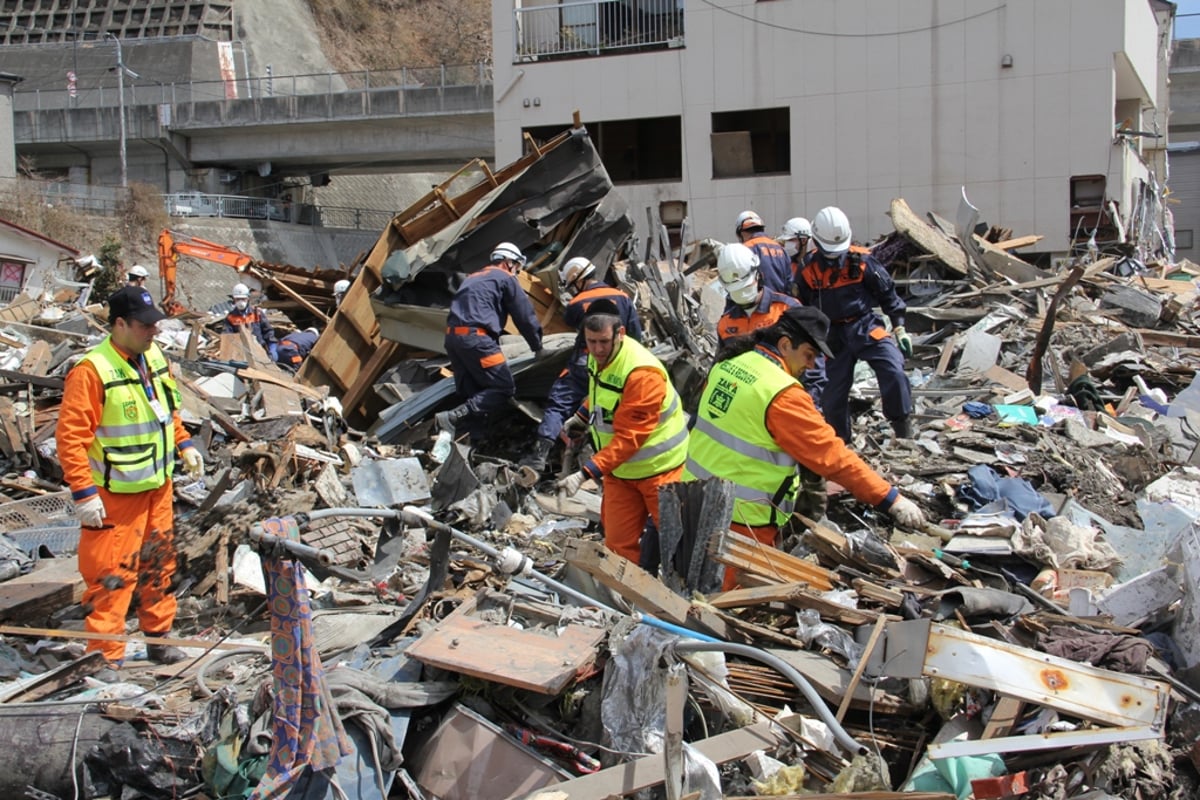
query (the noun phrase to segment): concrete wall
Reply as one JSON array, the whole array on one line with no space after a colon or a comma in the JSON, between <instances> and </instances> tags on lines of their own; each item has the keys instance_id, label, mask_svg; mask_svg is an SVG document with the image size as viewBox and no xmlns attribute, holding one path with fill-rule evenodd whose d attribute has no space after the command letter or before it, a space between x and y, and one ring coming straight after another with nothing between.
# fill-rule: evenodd
<instances>
[{"instance_id":1,"label":"concrete wall","mask_svg":"<svg viewBox=\"0 0 1200 800\"><path fill-rule=\"evenodd\" d=\"M0 72L0 179L16 177L16 155L13 125L12 96L15 84L20 79L16 76Z\"/></svg>"},{"instance_id":2,"label":"concrete wall","mask_svg":"<svg viewBox=\"0 0 1200 800\"><path fill-rule=\"evenodd\" d=\"M1139 104L1152 105L1159 81L1155 19L1147 0L924 0L818 0L762 3L751 0L685 0L686 47L656 52L513 64L513 0L495 0L493 8L496 95L496 159L502 164L520 155L522 127L566 125L574 108L588 121L680 115L683 129L683 180L674 183L620 185L640 222L643 208L667 199L687 201L694 234L729 239L735 214L747 207L761 212L773 232L791 215L811 216L824 205L838 204L850 215L858 240L869 240L892 229L885 213L893 197L902 196L918 211L933 210L952 219L962 185L985 219L1023 233L1042 233L1044 250L1064 251L1070 234L1069 195L1072 175L1130 173L1111 143L1116 102L1135 94ZM712 112L788 107L790 124L790 174L713 180L710 139ZM1128 79L1118 87L1114 54L1121 55ZM1110 182L1109 195L1123 202L1128 190Z\"/></svg>"}]
</instances>

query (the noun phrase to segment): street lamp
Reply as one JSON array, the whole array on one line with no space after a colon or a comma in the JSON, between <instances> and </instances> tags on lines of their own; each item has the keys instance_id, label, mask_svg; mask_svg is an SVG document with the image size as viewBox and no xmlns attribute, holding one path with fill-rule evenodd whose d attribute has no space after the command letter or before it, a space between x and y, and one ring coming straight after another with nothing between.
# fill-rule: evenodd
<instances>
[{"instance_id":1,"label":"street lamp","mask_svg":"<svg viewBox=\"0 0 1200 800\"><path fill-rule=\"evenodd\" d=\"M111 32L106 32L106 38L110 38L115 42L116 48L119 101L119 139L120 179L122 188L128 187L126 118L124 90L124 76L127 72L134 80L139 77L137 73L126 68L123 62L121 42L119 38Z\"/></svg>"}]
</instances>

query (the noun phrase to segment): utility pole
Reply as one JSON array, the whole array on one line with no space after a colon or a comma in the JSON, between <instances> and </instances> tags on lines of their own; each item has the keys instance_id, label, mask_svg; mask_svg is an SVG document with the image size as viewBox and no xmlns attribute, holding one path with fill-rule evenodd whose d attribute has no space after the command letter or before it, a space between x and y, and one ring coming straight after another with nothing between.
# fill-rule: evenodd
<instances>
[{"instance_id":1,"label":"utility pole","mask_svg":"<svg viewBox=\"0 0 1200 800\"><path fill-rule=\"evenodd\" d=\"M116 48L119 101L119 148L120 170L120 184L123 189L128 187L126 123L124 85L125 66L123 62L121 42L119 38L109 31L105 36L114 40Z\"/></svg>"}]
</instances>

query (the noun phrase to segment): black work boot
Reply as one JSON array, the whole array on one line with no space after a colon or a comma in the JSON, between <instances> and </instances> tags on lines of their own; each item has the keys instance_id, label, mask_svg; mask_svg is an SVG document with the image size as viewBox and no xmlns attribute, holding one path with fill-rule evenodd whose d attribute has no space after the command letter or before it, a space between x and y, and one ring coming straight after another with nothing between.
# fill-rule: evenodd
<instances>
[{"instance_id":1,"label":"black work boot","mask_svg":"<svg viewBox=\"0 0 1200 800\"><path fill-rule=\"evenodd\" d=\"M536 440L534 447L533 452L520 460L519 465L529 467L539 473L543 472L546 468L549 455L553 447L554 443L552 439L541 437Z\"/></svg>"},{"instance_id":2,"label":"black work boot","mask_svg":"<svg viewBox=\"0 0 1200 800\"><path fill-rule=\"evenodd\" d=\"M440 412L435 415L435 420L439 429L447 431L453 434L457 423L469 414L469 410L468 405L464 404L449 410Z\"/></svg>"},{"instance_id":3,"label":"black work boot","mask_svg":"<svg viewBox=\"0 0 1200 800\"><path fill-rule=\"evenodd\" d=\"M896 419L890 421L897 438L908 439L912 439L912 429L911 422L909 417L905 417Z\"/></svg>"},{"instance_id":4,"label":"black work boot","mask_svg":"<svg viewBox=\"0 0 1200 800\"><path fill-rule=\"evenodd\" d=\"M147 660L166 665L178 663L187 659L188 657L180 648L168 645L147 644ZM162 638L169 635L169 632L160 634L145 634L149 637Z\"/></svg>"}]
</instances>

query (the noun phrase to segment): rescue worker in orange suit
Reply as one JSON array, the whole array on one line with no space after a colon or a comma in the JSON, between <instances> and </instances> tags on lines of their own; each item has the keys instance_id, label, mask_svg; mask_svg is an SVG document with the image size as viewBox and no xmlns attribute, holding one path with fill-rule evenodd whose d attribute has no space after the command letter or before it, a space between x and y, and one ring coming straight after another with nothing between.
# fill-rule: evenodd
<instances>
[{"instance_id":1,"label":"rescue worker in orange suit","mask_svg":"<svg viewBox=\"0 0 1200 800\"><path fill-rule=\"evenodd\" d=\"M164 317L144 289L126 286L109 297L111 333L67 373L56 435L57 449L64 476L71 489L82 530L78 553L79 568L86 585L82 604L88 611L84 629L98 633L125 634L125 617L136 594L139 626L147 636L168 637L176 614L176 599L169 589L176 565L173 537L173 459L178 449L188 475L201 477L204 461L179 420L180 396L163 353L153 342L157 324ZM87 650L100 650L109 663L104 677L112 679L124 658L125 642L91 641ZM177 647L148 645L148 658L159 663L174 663L187 657Z\"/></svg>"},{"instance_id":2,"label":"rescue worker in orange suit","mask_svg":"<svg viewBox=\"0 0 1200 800\"><path fill-rule=\"evenodd\" d=\"M784 250L777 241L765 234L765 226L760 216L755 211L747 210L740 213L736 219L735 230L739 242L752 250L760 259L760 272L764 286L780 293L789 294L792 281L791 264Z\"/></svg>"},{"instance_id":3,"label":"rescue worker in orange suit","mask_svg":"<svg viewBox=\"0 0 1200 800\"><path fill-rule=\"evenodd\" d=\"M658 487L680 480L687 449L686 413L662 363L647 349L627 334L615 304L604 298L591 303L582 325L588 352L588 395L579 413L588 419L595 455L578 470L556 484L569 495L574 495L587 478L603 483L601 518L606 547L636 564L641 558L641 538L648 516L659 526Z\"/></svg>"},{"instance_id":4,"label":"rescue worker in orange suit","mask_svg":"<svg viewBox=\"0 0 1200 800\"><path fill-rule=\"evenodd\" d=\"M297 371L304 360L312 350L319 338L319 333L315 326L301 330L297 330L285 335L278 343L276 362L285 368L293 372Z\"/></svg>"},{"instance_id":5,"label":"rescue worker in orange suit","mask_svg":"<svg viewBox=\"0 0 1200 800\"><path fill-rule=\"evenodd\" d=\"M245 284L237 283L229 295L234 307L225 316L224 333L237 333L243 325L248 326L255 338L266 351L273 362L278 360L278 347L276 334L265 313L250 304L250 290Z\"/></svg>"},{"instance_id":6,"label":"rescue worker in orange suit","mask_svg":"<svg viewBox=\"0 0 1200 800\"><path fill-rule=\"evenodd\" d=\"M802 306L786 310L774 325L723 343L703 390L688 447L685 480L716 478L732 481L735 492L731 528L764 544L774 546L780 526L790 518L798 465L845 486L857 499L889 513L900 525L918 530L926 521L919 507L891 485L845 445L822 416L797 378L814 365L818 353L828 354L829 319L817 309ZM735 571L727 570L724 587L732 589L737 580Z\"/></svg>"},{"instance_id":7,"label":"rescue worker in orange suit","mask_svg":"<svg viewBox=\"0 0 1200 800\"><path fill-rule=\"evenodd\" d=\"M897 293L892 278L884 267L863 248L851 247L851 229L847 216L837 207L826 207L817 214L812 223L812 233L816 249L806 257L797 280L797 294L805 304L822 310L831 320L830 346L835 356L827 364L827 381L822 400L822 408L834 430L846 443L851 441L849 399L856 362L866 360L875 373L880 391L884 415L891 423L898 437L911 438L910 416L912 411L911 387L904 369L904 356L912 355L912 342L904 327L906 305ZM874 310L878 306L890 318L893 328L890 334Z\"/></svg>"},{"instance_id":8,"label":"rescue worker in orange suit","mask_svg":"<svg viewBox=\"0 0 1200 800\"><path fill-rule=\"evenodd\" d=\"M525 264L525 257L515 245L503 241L492 251L490 264L466 277L451 302L444 344L453 371L456 393L466 401L453 409L437 413L435 419L440 429L454 432L466 418L473 442L484 437L488 417L506 406L516 393L514 378L499 345L499 338L511 316L531 349L541 358L545 352L542 347L542 327L525 292L515 276Z\"/></svg>"},{"instance_id":9,"label":"rescue worker in orange suit","mask_svg":"<svg viewBox=\"0 0 1200 800\"><path fill-rule=\"evenodd\" d=\"M148 278L149 274L148 270L142 265L135 264L128 270L127 277L127 285L143 289Z\"/></svg>"},{"instance_id":10,"label":"rescue worker in orange suit","mask_svg":"<svg viewBox=\"0 0 1200 800\"><path fill-rule=\"evenodd\" d=\"M582 324L585 313L594 301L605 298L614 302L627 335L640 342L643 337L642 326L633 302L624 292L596 278L596 266L586 258L578 257L566 261L559 273L559 287L568 298L564 312L564 321L579 332L568 364L551 387L537 432L533 453L521 460L521 464L543 472L555 441L563 431L564 422L571 418L586 396L588 383L587 361L588 355Z\"/></svg>"}]
</instances>

